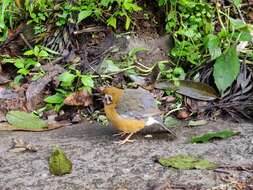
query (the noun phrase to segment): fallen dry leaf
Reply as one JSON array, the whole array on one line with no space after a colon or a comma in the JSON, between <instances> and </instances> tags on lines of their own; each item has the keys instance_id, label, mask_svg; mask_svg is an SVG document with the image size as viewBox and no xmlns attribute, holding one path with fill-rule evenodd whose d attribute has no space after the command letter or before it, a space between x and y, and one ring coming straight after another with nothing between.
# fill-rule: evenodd
<instances>
[{"instance_id":1,"label":"fallen dry leaf","mask_svg":"<svg viewBox=\"0 0 253 190\"><path fill-rule=\"evenodd\" d=\"M167 102L168 103L174 103L176 100L177 99L173 96L164 96L166 97L162 97L161 100L163 100Z\"/></svg>"},{"instance_id":2,"label":"fallen dry leaf","mask_svg":"<svg viewBox=\"0 0 253 190\"><path fill-rule=\"evenodd\" d=\"M179 119L187 119L189 117L189 113L187 111L183 110L182 110L178 112L177 117Z\"/></svg>"},{"instance_id":3,"label":"fallen dry leaf","mask_svg":"<svg viewBox=\"0 0 253 190\"><path fill-rule=\"evenodd\" d=\"M0 84L3 85L1 84L5 84L9 82L11 81L6 77L2 75L0 75Z\"/></svg>"},{"instance_id":4,"label":"fallen dry leaf","mask_svg":"<svg viewBox=\"0 0 253 190\"><path fill-rule=\"evenodd\" d=\"M88 92L87 90L80 90L82 91L78 91L71 94L64 100L64 104L66 105L75 106L83 106L88 107L86 106L92 105L92 100L91 96Z\"/></svg>"},{"instance_id":5,"label":"fallen dry leaf","mask_svg":"<svg viewBox=\"0 0 253 190\"><path fill-rule=\"evenodd\" d=\"M25 140L19 139L13 139L13 147L8 151L16 153L21 152L28 151L33 152L37 152L38 148L33 145L29 143L24 141Z\"/></svg>"},{"instance_id":6,"label":"fallen dry leaf","mask_svg":"<svg viewBox=\"0 0 253 190\"><path fill-rule=\"evenodd\" d=\"M1 86L0 91L0 99L6 100L9 99L14 99L19 97L19 94L16 92L10 89L2 88Z\"/></svg>"},{"instance_id":7,"label":"fallen dry leaf","mask_svg":"<svg viewBox=\"0 0 253 190\"><path fill-rule=\"evenodd\" d=\"M44 70L47 74L43 77L35 81L34 81L30 84L29 85L26 92L27 106L28 110L34 110L34 109L39 103L43 102L43 97L41 97L42 92L48 84L49 83L54 79L54 77L63 72L64 72L64 68L58 65L54 65L48 64L43 67Z\"/></svg>"}]
</instances>

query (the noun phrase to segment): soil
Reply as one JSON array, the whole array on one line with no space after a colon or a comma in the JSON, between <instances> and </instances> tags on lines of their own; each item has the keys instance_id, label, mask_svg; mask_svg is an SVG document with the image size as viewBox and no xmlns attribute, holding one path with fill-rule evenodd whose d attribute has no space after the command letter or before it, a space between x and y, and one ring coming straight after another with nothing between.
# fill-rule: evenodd
<instances>
[{"instance_id":1,"label":"soil","mask_svg":"<svg viewBox=\"0 0 253 190\"><path fill-rule=\"evenodd\" d=\"M59 190L63 189L74 190L105 190L109 189L126 190L139 190L154 189L153 186L159 184L171 185L171 189L207 189L216 186L223 187L220 185L238 183L243 184L247 182L249 190L253 188L253 170L252 166L253 150L253 125L246 123L239 124L220 120L216 122L211 122L205 126L192 128L184 127L175 129L179 137L175 140L161 139L152 138L147 140L144 135L138 134L133 137L137 140L131 144L119 145L112 143L115 138L111 135L116 132L111 127L101 127L96 124L84 123L62 128L57 130L40 133L22 132L0 132L0 190ZM188 154L198 156L226 167L217 171L209 170L180 170L164 167L154 162L154 157L167 157L180 154ZM54 147L61 147L73 163L73 170L71 174L60 177L53 176L49 173L48 164L48 158ZM223 140L216 140L210 143L198 144L191 144L187 143L188 138L194 135L216 130L224 130L227 129L240 131L242 134ZM33 153L31 152L15 153L9 151L12 145L12 139L21 139L30 143L38 147L38 151ZM167 189L161 186L156 189Z\"/></svg>"}]
</instances>

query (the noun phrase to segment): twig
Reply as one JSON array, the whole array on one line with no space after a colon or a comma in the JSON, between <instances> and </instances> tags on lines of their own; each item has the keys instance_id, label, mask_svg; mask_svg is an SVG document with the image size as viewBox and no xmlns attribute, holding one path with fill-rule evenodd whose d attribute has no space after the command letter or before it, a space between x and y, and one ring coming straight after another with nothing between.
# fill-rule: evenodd
<instances>
[{"instance_id":1,"label":"twig","mask_svg":"<svg viewBox=\"0 0 253 190\"><path fill-rule=\"evenodd\" d=\"M95 27L90 27L86 28L76 31L73 32L74 35L85 33L98 32L107 30L106 29L106 28L102 26L93 26Z\"/></svg>"},{"instance_id":2,"label":"twig","mask_svg":"<svg viewBox=\"0 0 253 190\"><path fill-rule=\"evenodd\" d=\"M220 10L217 3L216 2L216 7L215 5L218 17L218 19L223 29L226 30L226 29L221 18L220 14Z\"/></svg>"},{"instance_id":3,"label":"twig","mask_svg":"<svg viewBox=\"0 0 253 190\"><path fill-rule=\"evenodd\" d=\"M250 3L243 3L239 6L241 7L243 7L252 6L253 4L253 3L249 2ZM224 9L230 8L232 6L230 5L226 6L223 6Z\"/></svg>"},{"instance_id":4,"label":"twig","mask_svg":"<svg viewBox=\"0 0 253 190\"><path fill-rule=\"evenodd\" d=\"M52 61L51 64L54 64L52 65L57 64L64 59L64 56L60 57L59 57Z\"/></svg>"},{"instance_id":5,"label":"twig","mask_svg":"<svg viewBox=\"0 0 253 190\"><path fill-rule=\"evenodd\" d=\"M180 108L176 108L172 110L171 110L167 113L166 113L165 117L169 116L171 113L184 109L185 108L178 107Z\"/></svg>"},{"instance_id":6,"label":"twig","mask_svg":"<svg viewBox=\"0 0 253 190\"><path fill-rule=\"evenodd\" d=\"M33 49L33 48L29 42L28 41L23 34L24 33L21 33L19 34L22 39L29 48L29 49Z\"/></svg>"}]
</instances>

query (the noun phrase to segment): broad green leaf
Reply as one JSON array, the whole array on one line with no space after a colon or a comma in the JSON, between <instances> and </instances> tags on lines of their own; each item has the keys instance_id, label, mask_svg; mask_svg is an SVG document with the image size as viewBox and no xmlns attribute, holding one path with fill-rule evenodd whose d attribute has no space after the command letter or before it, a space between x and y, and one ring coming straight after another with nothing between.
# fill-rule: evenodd
<instances>
[{"instance_id":1,"label":"broad green leaf","mask_svg":"<svg viewBox=\"0 0 253 190\"><path fill-rule=\"evenodd\" d=\"M162 6L166 4L168 0L159 0L158 3L159 6Z\"/></svg>"},{"instance_id":2,"label":"broad green leaf","mask_svg":"<svg viewBox=\"0 0 253 190\"><path fill-rule=\"evenodd\" d=\"M204 143L214 139L215 138L219 138L224 139L240 134L240 132L237 132L226 130L222 131L212 132L209 132L203 135L197 136L191 138L191 143Z\"/></svg>"},{"instance_id":3,"label":"broad green leaf","mask_svg":"<svg viewBox=\"0 0 253 190\"><path fill-rule=\"evenodd\" d=\"M24 78L25 77L21 75L17 75L14 79L13 82L14 84L19 86L20 84L21 86L21 83Z\"/></svg>"},{"instance_id":4,"label":"broad green leaf","mask_svg":"<svg viewBox=\"0 0 253 190\"><path fill-rule=\"evenodd\" d=\"M241 4L241 0L232 0L234 5L239 8L240 8Z\"/></svg>"},{"instance_id":5,"label":"broad green leaf","mask_svg":"<svg viewBox=\"0 0 253 190\"><path fill-rule=\"evenodd\" d=\"M239 19L234 19L230 17L229 19L231 23L231 26L236 30L241 29L248 26L247 25L244 21L243 21Z\"/></svg>"},{"instance_id":6,"label":"broad green leaf","mask_svg":"<svg viewBox=\"0 0 253 190\"><path fill-rule=\"evenodd\" d=\"M108 25L113 27L115 30L117 26L117 19L113 16L111 16L107 21L107 23Z\"/></svg>"},{"instance_id":7,"label":"broad green leaf","mask_svg":"<svg viewBox=\"0 0 253 190\"><path fill-rule=\"evenodd\" d=\"M81 80L84 86L87 87L93 88L94 86L94 82L91 76L92 75L82 75Z\"/></svg>"},{"instance_id":8,"label":"broad green leaf","mask_svg":"<svg viewBox=\"0 0 253 190\"><path fill-rule=\"evenodd\" d=\"M136 4L132 2L134 1L132 0L123 0L123 9L130 11L139 11L143 9Z\"/></svg>"},{"instance_id":9,"label":"broad green leaf","mask_svg":"<svg viewBox=\"0 0 253 190\"><path fill-rule=\"evenodd\" d=\"M99 73L108 74L117 73L121 71L121 70L113 61L109 59L104 59L99 68Z\"/></svg>"},{"instance_id":10,"label":"broad green leaf","mask_svg":"<svg viewBox=\"0 0 253 190\"><path fill-rule=\"evenodd\" d=\"M159 82L155 84L155 88L162 89L170 89L174 90L178 93L192 98L205 101L209 101L214 100L218 98L218 96L215 90L210 86L204 83L197 82L191 81L182 80L178 80L176 81L178 85L176 87L173 81L167 81Z\"/></svg>"},{"instance_id":11,"label":"broad green leaf","mask_svg":"<svg viewBox=\"0 0 253 190\"><path fill-rule=\"evenodd\" d=\"M68 72L65 72L59 75L58 79L59 79L60 82L61 80L61 86L66 87L72 86L72 84L76 76L67 71Z\"/></svg>"},{"instance_id":12,"label":"broad green leaf","mask_svg":"<svg viewBox=\"0 0 253 190\"><path fill-rule=\"evenodd\" d=\"M49 55L47 51L43 50L40 51L38 56L41 57L49 57Z\"/></svg>"},{"instance_id":13,"label":"broad green leaf","mask_svg":"<svg viewBox=\"0 0 253 190\"><path fill-rule=\"evenodd\" d=\"M170 116L169 116L167 117L166 117L164 121L164 125L169 128L174 127L178 127L183 125L183 122L182 121Z\"/></svg>"},{"instance_id":14,"label":"broad green leaf","mask_svg":"<svg viewBox=\"0 0 253 190\"><path fill-rule=\"evenodd\" d=\"M162 158L158 159L158 161L162 166L171 167L178 169L214 169L218 167L219 166L215 163L211 162L207 160L200 159L194 156L184 155L178 155L167 158Z\"/></svg>"},{"instance_id":15,"label":"broad green leaf","mask_svg":"<svg viewBox=\"0 0 253 190\"><path fill-rule=\"evenodd\" d=\"M17 73L18 73L25 76L28 74L29 74L30 71L29 70L25 68L22 68L18 70Z\"/></svg>"},{"instance_id":16,"label":"broad green leaf","mask_svg":"<svg viewBox=\"0 0 253 190\"><path fill-rule=\"evenodd\" d=\"M78 19L77 23L79 23L83 20L88 17L92 14L92 11L90 10L85 10L81 11L78 15Z\"/></svg>"},{"instance_id":17,"label":"broad green leaf","mask_svg":"<svg viewBox=\"0 0 253 190\"><path fill-rule=\"evenodd\" d=\"M69 160L62 149L58 148L51 153L51 154L49 158L49 167L50 173L54 175L61 176L66 174L70 174L72 171L72 164L71 160Z\"/></svg>"},{"instance_id":18,"label":"broad green leaf","mask_svg":"<svg viewBox=\"0 0 253 190\"><path fill-rule=\"evenodd\" d=\"M226 89L231 86L234 81L237 77L239 73L240 69L240 64L239 59L237 55L236 48L234 47L230 47L225 54L216 59L216 61L214 65L214 71L213 75L215 80L215 83L221 94L223 94Z\"/></svg>"},{"instance_id":19,"label":"broad green leaf","mask_svg":"<svg viewBox=\"0 0 253 190\"><path fill-rule=\"evenodd\" d=\"M102 5L106 7L110 4L112 0L102 0L100 1L101 5Z\"/></svg>"},{"instance_id":20,"label":"broad green leaf","mask_svg":"<svg viewBox=\"0 0 253 190\"><path fill-rule=\"evenodd\" d=\"M248 41L248 42L252 41L253 38L250 32L251 31L244 31L246 32L242 32L238 35L240 35L239 40L240 41Z\"/></svg>"},{"instance_id":21,"label":"broad green leaf","mask_svg":"<svg viewBox=\"0 0 253 190\"><path fill-rule=\"evenodd\" d=\"M35 46L33 50L34 54L34 55L38 57L39 56L40 48L37 46Z\"/></svg>"},{"instance_id":22,"label":"broad green leaf","mask_svg":"<svg viewBox=\"0 0 253 190\"><path fill-rule=\"evenodd\" d=\"M27 50L29 51L25 51L24 54L25 55L29 56L34 54L34 50Z\"/></svg>"},{"instance_id":23,"label":"broad green leaf","mask_svg":"<svg viewBox=\"0 0 253 190\"><path fill-rule=\"evenodd\" d=\"M45 102L52 104L60 104L64 102L64 96L62 94L58 93L55 94L51 96L49 96L44 99Z\"/></svg>"},{"instance_id":24,"label":"broad green leaf","mask_svg":"<svg viewBox=\"0 0 253 190\"><path fill-rule=\"evenodd\" d=\"M15 63L13 64L18 68L24 68L25 62L25 60L23 59L16 59Z\"/></svg>"},{"instance_id":25,"label":"broad green leaf","mask_svg":"<svg viewBox=\"0 0 253 190\"><path fill-rule=\"evenodd\" d=\"M25 68L27 69L31 66L40 66L40 63L30 58L29 58L25 60Z\"/></svg>"},{"instance_id":26,"label":"broad green leaf","mask_svg":"<svg viewBox=\"0 0 253 190\"><path fill-rule=\"evenodd\" d=\"M206 49L207 47L211 56L211 60L213 60L217 58L221 55L220 40L221 39L217 38L219 37L212 34L208 35L206 42L207 40L206 44L205 42Z\"/></svg>"},{"instance_id":27,"label":"broad green leaf","mask_svg":"<svg viewBox=\"0 0 253 190\"><path fill-rule=\"evenodd\" d=\"M175 67L173 70L173 76L177 78L177 79L184 80L186 75L186 73L185 73L183 68L181 67Z\"/></svg>"},{"instance_id":28,"label":"broad green leaf","mask_svg":"<svg viewBox=\"0 0 253 190\"><path fill-rule=\"evenodd\" d=\"M6 116L7 121L14 126L21 129L38 129L45 128L47 127L47 123L39 118L35 116L31 113L24 112L20 111L9 111Z\"/></svg>"}]
</instances>

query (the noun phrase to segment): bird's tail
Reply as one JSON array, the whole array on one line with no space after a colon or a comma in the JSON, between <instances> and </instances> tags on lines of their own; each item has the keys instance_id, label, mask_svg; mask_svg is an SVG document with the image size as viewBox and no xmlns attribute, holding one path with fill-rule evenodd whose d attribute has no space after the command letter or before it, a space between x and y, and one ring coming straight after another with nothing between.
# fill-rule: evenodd
<instances>
[{"instance_id":1,"label":"bird's tail","mask_svg":"<svg viewBox=\"0 0 253 190\"><path fill-rule=\"evenodd\" d=\"M149 126L155 124L157 124L161 127L166 131L170 133L175 137L177 137L176 133L172 130L167 127L160 121L159 121L156 119L152 117L148 117L147 122L146 120L146 125Z\"/></svg>"},{"instance_id":2,"label":"bird's tail","mask_svg":"<svg viewBox=\"0 0 253 190\"><path fill-rule=\"evenodd\" d=\"M175 137L177 137L176 133L172 130L167 127L162 123L158 121L157 124L158 124L165 130L170 133Z\"/></svg>"}]
</instances>

